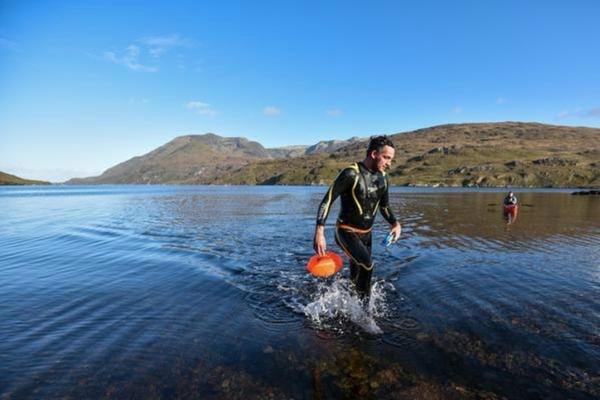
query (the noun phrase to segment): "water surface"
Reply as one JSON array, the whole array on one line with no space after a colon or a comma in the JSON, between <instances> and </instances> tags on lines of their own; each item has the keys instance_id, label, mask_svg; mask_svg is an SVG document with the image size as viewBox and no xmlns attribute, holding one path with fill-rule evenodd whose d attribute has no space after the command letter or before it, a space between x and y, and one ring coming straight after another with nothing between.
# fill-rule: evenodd
<instances>
[{"instance_id":1,"label":"water surface","mask_svg":"<svg viewBox=\"0 0 600 400\"><path fill-rule=\"evenodd\" d=\"M600 390L600 198L570 195L565 191L517 191L522 205L515 221L507 225L499 205L503 191L393 189L390 202L403 224L403 240L387 249L379 244L387 232L380 216L374 232L375 288L371 304L360 305L346 282L347 267L336 279L320 280L306 275L304 267L310 255L316 208L326 189L321 187L114 186L1 187L0 202L0 398L307 398L598 398ZM331 225L326 232L329 246L336 251ZM329 223L333 223L338 209L333 208Z\"/></svg>"}]
</instances>

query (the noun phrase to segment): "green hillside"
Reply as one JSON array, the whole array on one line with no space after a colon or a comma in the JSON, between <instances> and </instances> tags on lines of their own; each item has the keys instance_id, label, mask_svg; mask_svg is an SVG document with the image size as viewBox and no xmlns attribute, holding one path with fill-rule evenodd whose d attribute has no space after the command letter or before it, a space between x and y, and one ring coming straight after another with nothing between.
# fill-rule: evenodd
<instances>
[{"instance_id":1,"label":"green hillside","mask_svg":"<svg viewBox=\"0 0 600 400\"><path fill-rule=\"evenodd\" d=\"M462 186L588 187L600 187L600 129L556 126L533 123L506 122L493 123L446 125L391 135L396 147L395 163L389 173L392 185ZM210 183L250 184L327 184L334 178L338 170L352 162L363 159L367 141L363 140L345 147L329 155L314 155L295 159L263 161L232 170Z\"/></svg>"},{"instance_id":2,"label":"green hillside","mask_svg":"<svg viewBox=\"0 0 600 400\"><path fill-rule=\"evenodd\" d=\"M29 180L25 179L9 174L0 171L0 185L46 185L50 184L49 182L34 180Z\"/></svg>"}]
</instances>

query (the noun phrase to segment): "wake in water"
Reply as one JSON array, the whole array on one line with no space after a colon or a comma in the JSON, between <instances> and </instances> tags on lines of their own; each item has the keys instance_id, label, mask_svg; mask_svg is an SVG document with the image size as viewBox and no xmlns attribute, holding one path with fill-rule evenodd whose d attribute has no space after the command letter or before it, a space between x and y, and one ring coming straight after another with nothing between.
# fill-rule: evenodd
<instances>
[{"instance_id":1,"label":"wake in water","mask_svg":"<svg viewBox=\"0 0 600 400\"><path fill-rule=\"evenodd\" d=\"M340 278L333 281L320 282L311 298L312 301L305 305L297 304L296 309L308 317L315 326L320 329L332 329L339 332L343 332L347 321L350 321L366 332L373 334L379 334L384 333L375 320L387 315L388 311L386 296L389 291L395 291L395 287L390 283L379 281L372 286L371 295L368 300L362 300L351 286L351 282L345 278Z\"/></svg>"}]
</instances>

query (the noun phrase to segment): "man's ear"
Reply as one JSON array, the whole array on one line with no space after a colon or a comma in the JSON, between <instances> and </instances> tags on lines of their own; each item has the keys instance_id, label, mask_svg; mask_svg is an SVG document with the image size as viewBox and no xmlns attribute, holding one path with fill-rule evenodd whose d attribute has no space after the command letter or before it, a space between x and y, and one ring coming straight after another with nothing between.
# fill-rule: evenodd
<instances>
[{"instance_id":1,"label":"man's ear","mask_svg":"<svg viewBox=\"0 0 600 400\"><path fill-rule=\"evenodd\" d=\"M371 155L369 156L373 159L376 159L377 154L378 154L377 150L372 150L369 155Z\"/></svg>"}]
</instances>

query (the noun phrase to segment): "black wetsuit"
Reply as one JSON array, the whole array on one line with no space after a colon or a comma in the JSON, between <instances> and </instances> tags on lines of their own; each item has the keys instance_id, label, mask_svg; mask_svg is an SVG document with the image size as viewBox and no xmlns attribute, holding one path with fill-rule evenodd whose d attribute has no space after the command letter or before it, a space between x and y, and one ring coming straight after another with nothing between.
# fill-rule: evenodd
<instances>
[{"instance_id":1,"label":"black wetsuit","mask_svg":"<svg viewBox=\"0 0 600 400\"><path fill-rule=\"evenodd\" d=\"M514 196L506 196L503 201L504 205L516 205L517 203L517 198Z\"/></svg>"},{"instance_id":2,"label":"black wetsuit","mask_svg":"<svg viewBox=\"0 0 600 400\"><path fill-rule=\"evenodd\" d=\"M367 169L363 162L358 162L344 169L340 172L322 200L318 210L317 225L324 225L332 204L339 195L341 199L341 207L336 226L336 241L350 259L350 267L351 279L354 283L358 292L362 295L368 295L370 291L373 266L371 255L371 230L377 210L379 209L384 218L392 225L398 222L389 206L388 185L388 180L384 173L377 171L373 172Z\"/></svg>"}]
</instances>

